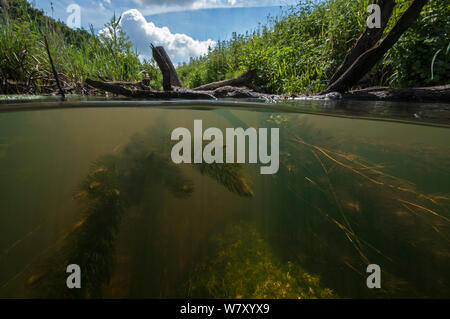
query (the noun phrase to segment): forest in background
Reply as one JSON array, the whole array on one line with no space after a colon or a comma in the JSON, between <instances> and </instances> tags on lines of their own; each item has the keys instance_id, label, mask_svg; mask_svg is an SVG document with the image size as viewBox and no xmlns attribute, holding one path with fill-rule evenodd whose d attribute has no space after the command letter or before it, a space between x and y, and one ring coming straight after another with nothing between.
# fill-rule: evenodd
<instances>
[{"instance_id":1,"label":"forest in background","mask_svg":"<svg viewBox=\"0 0 450 319\"><path fill-rule=\"evenodd\" d=\"M207 83L231 78L248 69L257 69L256 85L266 92L279 94L290 93L314 93L322 91L333 73L366 27L368 0L325 0L317 3L310 0L305 0L286 10L282 16L268 19L266 24L244 34L234 33L229 41L221 41L205 55L178 66L177 71L184 85L190 89ZM0 62L0 74L3 93L50 93L55 87L43 39L46 34L59 73L64 86L77 93L83 93L85 78L94 78L106 81L138 81L148 74L151 88L161 89L162 76L154 61L141 61L137 53L120 27L120 17L113 17L106 26L114 36L96 35L93 30L72 30L63 23L45 16L42 11L34 9L26 0L10 0L7 7L2 5L0 32L0 48L2 55ZM431 0L424 8L419 18L375 67L359 82L358 87L380 86L403 87L415 87L448 84L450 71L450 26L449 22L450 8L445 0ZM393 16L384 32L389 32L396 21L411 1L407 0L397 0Z\"/></svg>"}]
</instances>

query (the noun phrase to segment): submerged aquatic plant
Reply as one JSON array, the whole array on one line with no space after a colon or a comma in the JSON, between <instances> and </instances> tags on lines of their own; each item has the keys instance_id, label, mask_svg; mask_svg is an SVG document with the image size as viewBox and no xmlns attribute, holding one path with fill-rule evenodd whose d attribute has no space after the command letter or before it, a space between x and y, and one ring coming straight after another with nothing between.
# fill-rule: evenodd
<instances>
[{"instance_id":1,"label":"submerged aquatic plant","mask_svg":"<svg viewBox=\"0 0 450 319\"><path fill-rule=\"evenodd\" d=\"M74 227L72 231L62 239L57 253L37 267L37 271L29 278L28 283L33 289L36 297L59 298L101 297L101 290L102 284L109 281L111 274L111 268L114 258L114 244L117 236L119 223L124 211L122 200L119 188L117 176L111 161L98 160L82 185L81 191L74 196L78 200L82 201L85 207L84 216ZM66 267L71 264L76 264L83 268L83 284L81 289L66 289Z\"/></svg>"},{"instance_id":2,"label":"submerged aquatic plant","mask_svg":"<svg viewBox=\"0 0 450 319\"><path fill-rule=\"evenodd\" d=\"M216 164L218 163L208 164L205 163L201 164L193 164L202 174L209 176L223 185L231 192L235 193L240 196L247 197L252 197L254 194L252 189L250 185L251 182L249 177L245 173L242 166L238 164Z\"/></svg>"},{"instance_id":3,"label":"submerged aquatic plant","mask_svg":"<svg viewBox=\"0 0 450 319\"><path fill-rule=\"evenodd\" d=\"M152 134L136 134L129 143L119 150L117 154L111 154L100 158L94 162L89 173L82 183L80 189L73 197L84 207L83 217L68 234L58 242L56 253L36 267L28 282L32 289L32 296L50 298L102 298L102 289L109 283L114 264L116 241L122 216L132 207L140 204L144 198L158 200L151 192L153 188L166 188L175 198L187 198L195 191L193 184L170 159L170 155L158 150L157 130L149 130ZM249 180L238 165L228 167L216 166L207 169L203 166L193 165L202 173L224 185L229 191L245 197L253 196L253 192L249 185ZM83 283L81 289L66 289L66 267L70 264L78 264L83 270ZM154 214L151 210L145 214Z\"/></svg>"},{"instance_id":4,"label":"submerged aquatic plant","mask_svg":"<svg viewBox=\"0 0 450 319\"><path fill-rule=\"evenodd\" d=\"M284 239L286 248L290 253L310 256L317 263L323 263L325 273L330 264L345 266L354 275L364 278L365 267L372 263L383 263L384 288L379 292L371 295L366 291L359 292L371 296L420 296L437 293L428 286L413 278L425 276L421 270L431 261L436 271L421 282L431 282L443 291L448 289L440 276L448 272L447 268L449 252L448 246L450 229L450 196L443 194L427 194L417 189L414 184L404 179L394 176L395 169L388 173L382 164L372 162L357 154L342 151L342 147L336 139L310 125L306 119L295 116L274 115L265 123L282 127L287 137L279 148L286 151L280 156L280 173L274 177L280 190L280 194L294 209L281 212L279 216L273 216L270 222L280 227L276 235ZM315 259L314 254L325 246L329 255L322 260ZM403 157L408 158L411 150L397 149L399 159ZM417 261L414 268L403 262L410 258ZM370 145L370 141L364 141L365 151ZM304 242L313 243L309 246L301 245ZM302 233L296 230L302 228Z\"/></svg>"},{"instance_id":5,"label":"submerged aquatic plant","mask_svg":"<svg viewBox=\"0 0 450 319\"><path fill-rule=\"evenodd\" d=\"M225 231L212 239L214 249L208 261L196 267L185 289L184 295L191 297L211 298L266 299L304 299L327 298L338 298L332 290L322 286L319 276L308 273L295 262L290 261L286 262L279 260L273 252L271 247L262 237L256 227L248 223L242 222L241 223L229 226Z\"/></svg>"}]
</instances>

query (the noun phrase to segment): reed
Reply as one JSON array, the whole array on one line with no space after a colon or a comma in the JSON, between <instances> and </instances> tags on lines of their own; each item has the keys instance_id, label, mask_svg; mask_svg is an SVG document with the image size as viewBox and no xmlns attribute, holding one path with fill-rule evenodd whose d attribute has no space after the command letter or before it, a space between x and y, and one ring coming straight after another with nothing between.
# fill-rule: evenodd
<instances>
[{"instance_id":1,"label":"reed","mask_svg":"<svg viewBox=\"0 0 450 319\"><path fill-rule=\"evenodd\" d=\"M104 28L114 31L114 36L109 36L105 34L96 35L92 28L89 32L85 30L72 30L64 24L43 15L41 11L32 8L26 0L15 0L10 3L8 19L3 15L0 27L0 48L3 56L0 62L0 75L5 83L2 88L3 93L54 93L56 87L53 79L51 66L48 62L44 41L44 35L48 38L49 45L55 65L65 89L74 93L87 93L84 82L87 77L104 79L114 81L135 81L141 79L144 70L149 73L152 80L151 85L157 89L160 85L160 75L158 70L151 61L140 61L137 53L132 46L125 34L121 32L119 23L120 17L113 16ZM1 8L6 15L7 9Z\"/></svg>"}]
</instances>

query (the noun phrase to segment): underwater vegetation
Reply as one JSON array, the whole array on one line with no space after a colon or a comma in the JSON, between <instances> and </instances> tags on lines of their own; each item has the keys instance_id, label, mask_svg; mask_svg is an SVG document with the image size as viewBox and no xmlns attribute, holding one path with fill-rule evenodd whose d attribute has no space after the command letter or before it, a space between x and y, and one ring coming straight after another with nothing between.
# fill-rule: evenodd
<instances>
[{"instance_id":1,"label":"underwater vegetation","mask_svg":"<svg viewBox=\"0 0 450 319\"><path fill-rule=\"evenodd\" d=\"M90 173L82 187L82 192L76 195L79 200L84 199L84 217L64 239L57 254L52 256L44 263L38 267L38 271L28 279L28 283L33 289L33 296L52 298L76 298L87 297L96 298L101 297L101 284L110 278L114 255L114 243L117 235L119 222L124 211L117 178L114 173L114 167L105 165L105 162L99 161L96 168ZM71 264L76 264L83 267L83 284L81 289L66 289L66 267Z\"/></svg>"},{"instance_id":2,"label":"underwater vegetation","mask_svg":"<svg viewBox=\"0 0 450 319\"><path fill-rule=\"evenodd\" d=\"M309 259L317 270L323 262L322 273L327 274L333 269L347 268L349 272L364 279L366 266L372 263L383 265L383 289L373 294L368 293L364 287L344 289L347 285L343 276L340 293L352 295L356 292L365 296L388 296L392 297L413 296L448 296L450 292L448 285L449 273L450 196L446 194L428 194L418 190L413 183L386 172L382 164L371 162L357 154L343 151L339 140L315 128L305 119L274 114L266 123L282 127L287 137L281 141L280 149L286 151L280 155L280 172L275 177L281 196L286 202L279 216L269 216L269 223L276 224L274 233L287 255L300 255L306 263ZM448 150L434 149L442 155L433 161L445 175L445 161L438 161L448 157ZM410 158L411 149L397 148L398 167L404 163L399 157ZM366 139L363 144L367 152L372 142ZM431 264L434 270L433 274L426 271ZM424 165L428 163L426 159L422 158ZM397 171L391 167L391 173ZM414 265L409 264L414 259Z\"/></svg>"},{"instance_id":3,"label":"underwater vegetation","mask_svg":"<svg viewBox=\"0 0 450 319\"><path fill-rule=\"evenodd\" d=\"M450 254L449 250L450 186L447 182L449 149L435 144L421 145L368 137L364 134L353 136L318 128L313 116L272 113L257 113L262 116L249 121L260 127L278 127L283 134L280 147L280 171L274 176L261 176L248 165L174 165L170 159L170 146L167 140L168 125L159 117L154 125L118 146L109 154L97 158L73 196L79 207L80 218L38 263L33 263L24 278L31 297L49 298L151 297L284 298L357 298L450 297L449 280ZM73 263L80 265L83 273L82 289L69 290L66 286L66 266ZM367 264L380 264L382 271L382 289L370 290L366 287ZM239 121L245 129L248 117L232 118L227 121Z\"/></svg>"},{"instance_id":4,"label":"underwater vegetation","mask_svg":"<svg viewBox=\"0 0 450 319\"><path fill-rule=\"evenodd\" d=\"M230 191L244 197L252 197L254 194L250 184L249 186L249 178L243 174L240 164L220 164L216 163L210 164L203 163L201 164L196 164L200 172L205 175L209 176L223 185Z\"/></svg>"},{"instance_id":5,"label":"underwater vegetation","mask_svg":"<svg viewBox=\"0 0 450 319\"><path fill-rule=\"evenodd\" d=\"M91 170L83 182L79 190L73 197L83 208L83 217L65 237L60 240L59 247L53 255L36 267L35 273L28 279L28 284L32 289L32 296L42 298L101 298L103 287L109 283L114 266L115 246L121 220L125 212L142 202L144 197L148 200L161 200L151 194L155 188L165 188L177 198L185 198L190 196L194 190L194 185L188 178L184 177L179 168L171 162L169 154L156 151L157 132L150 130L146 133L136 134L127 145L117 150L117 154L112 154L101 157L93 163ZM253 196L248 176L243 174L243 168L236 163L227 167L212 165L207 168L202 165L193 164L201 173L212 178L237 195L245 197ZM66 289L66 267L70 264L78 264L83 271L83 284L81 289Z\"/></svg>"},{"instance_id":6,"label":"underwater vegetation","mask_svg":"<svg viewBox=\"0 0 450 319\"><path fill-rule=\"evenodd\" d=\"M337 298L336 294L330 289L322 287L319 276L309 274L296 263L290 262L284 263L277 259L272 247L262 238L258 231L252 224L242 222L226 228L224 232L214 236L211 240L213 244L211 251L213 252L208 260L196 268L188 282L184 296L191 298L215 298L260 299L268 298L275 299L296 299Z\"/></svg>"}]
</instances>

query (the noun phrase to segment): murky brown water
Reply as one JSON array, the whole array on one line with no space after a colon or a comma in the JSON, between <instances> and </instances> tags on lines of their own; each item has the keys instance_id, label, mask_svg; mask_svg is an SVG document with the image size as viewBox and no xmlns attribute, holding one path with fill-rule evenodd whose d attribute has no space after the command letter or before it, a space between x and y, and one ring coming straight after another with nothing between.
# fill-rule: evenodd
<instances>
[{"instance_id":1,"label":"murky brown water","mask_svg":"<svg viewBox=\"0 0 450 319\"><path fill-rule=\"evenodd\" d=\"M450 155L450 132L449 128L293 113L278 110L197 106L133 107L133 102L122 102L113 108L82 108L0 113L0 297L96 297L119 298L176 297L275 298L348 297L353 298L390 297L450 297L449 281ZM280 171L275 175L259 175L259 164L216 166L207 174L199 165L173 164L169 155L173 144L169 136L176 127L185 127L193 131L194 120L202 119L204 128L253 127L280 128ZM80 265L82 272L82 290L69 290L66 286L66 266L72 263ZM382 288L370 290L366 285L366 266L377 263L382 269Z\"/></svg>"}]
</instances>

